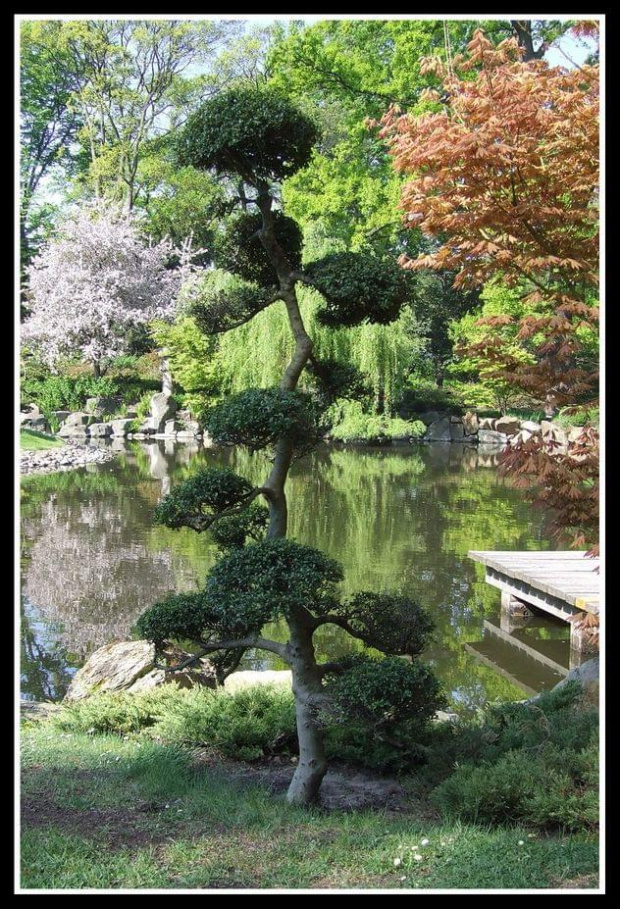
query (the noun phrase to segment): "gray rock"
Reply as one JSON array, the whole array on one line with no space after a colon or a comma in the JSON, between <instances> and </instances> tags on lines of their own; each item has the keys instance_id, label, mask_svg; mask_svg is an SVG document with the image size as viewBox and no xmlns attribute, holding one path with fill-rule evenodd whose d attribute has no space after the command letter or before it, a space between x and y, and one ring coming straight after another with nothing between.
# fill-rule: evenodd
<instances>
[{"instance_id":1,"label":"gray rock","mask_svg":"<svg viewBox=\"0 0 620 909\"><path fill-rule=\"evenodd\" d=\"M91 437L106 437L112 434L112 423L92 423L89 428Z\"/></svg>"},{"instance_id":2,"label":"gray rock","mask_svg":"<svg viewBox=\"0 0 620 909\"><path fill-rule=\"evenodd\" d=\"M584 427L571 427L568 431L568 442L577 442L582 432Z\"/></svg>"},{"instance_id":3,"label":"gray rock","mask_svg":"<svg viewBox=\"0 0 620 909\"><path fill-rule=\"evenodd\" d=\"M134 421L129 418L125 418L111 421L109 425L111 426L112 434L115 436L123 436L127 434L127 427Z\"/></svg>"},{"instance_id":4,"label":"gray rock","mask_svg":"<svg viewBox=\"0 0 620 909\"><path fill-rule=\"evenodd\" d=\"M451 438L452 442L464 442L464 428L462 422L451 422L450 428Z\"/></svg>"},{"instance_id":5,"label":"gray rock","mask_svg":"<svg viewBox=\"0 0 620 909\"><path fill-rule=\"evenodd\" d=\"M290 670L265 670L261 671L247 670L241 670L233 673L226 678L223 683L226 690L235 691L241 688L257 685L284 685L290 688L292 685L292 674Z\"/></svg>"},{"instance_id":6,"label":"gray rock","mask_svg":"<svg viewBox=\"0 0 620 909\"><path fill-rule=\"evenodd\" d=\"M150 409L153 420L152 424L156 432L163 434L166 422L174 417L177 410L177 404L172 396L163 392L160 392L152 397L150 404Z\"/></svg>"},{"instance_id":7,"label":"gray rock","mask_svg":"<svg viewBox=\"0 0 620 909\"><path fill-rule=\"evenodd\" d=\"M139 427L138 432L145 434L152 434L156 431L154 426L152 417L147 417Z\"/></svg>"},{"instance_id":8,"label":"gray rock","mask_svg":"<svg viewBox=\"0 0 620 909\"><path fill-rule=\"evenodd\" d=\"M533 437L533 433L525 429L521 429L521 430L510 438L510 444L513 446L527 441Z\"/></svg>"},{"instance_id":9,"label":"gray rock","mask_svg":"<svg viewBox=\"0 0 620 909\"><path fill-rule=\"evenodd\" d=\"M496 418L484 418L479 420L479 424L478 428L484 430L494 430L495 428Z\"/></svg>"},{"instance_id":10,"label":"gray rock","mask_svg":"<svg viewBox=\"0 0 620 909\"><path fill-rule=\"evenodd\" d=\"M477 415L471 412L467 412L462 418L463 427L466 435L471 436L475 435L478 431L479 427L479 421Z\"/></svg>"},{"instance_id":11,"label":"gray rock","mask_svg":"<svg viewBox=\"0 0 620 909\"><path fill-rule=\"evenodd\" d=\"M41 416L37 416L39 417L31 418L22 424L24 428L28 428L34 431L41 432L45 433L49 431L49 425L45 417Z\"/></svg>"},{"instance_id":12,"label":"gray rock","mask_svg":"<svg viewBox=\"0 0 620 909\"><path fill-rule=\"evenodd\" d=\"M413 419L419 420L428 426L434 422L442 418L443 414L437 411L431 411L418 414L414 414L412 418Z\"/></svg>"},{"instance_id":13,"label":"gray rock","mask_svg":"<svg viewBox=\"0 0 620 909\"><path fill-rule=\"evenodd\" d=\"M520 423L521 430L525 430L533 434L540 434L542 430L541 429L541 424L537 422L533 421L524 421Z\"/></svg>"},{"instance_id":14,"label":"gray rock","mask_svg":"<svg viewBox=\"0 0 620 909\"><path fill-rule=\"evenodd\" d=\"M549 421L541 421L541 430L543 439L547 441L551 440L557 443L559 450L566 450L568 439L568 433L563 429L557 425Z\"/></svg>"},{"instance_id":15,"label":"gray rock","mask_svg":"<svg viewBox=\"0 0 620 909\"><path fill-rule=\"evenodd\" d=\"M185 432L192 433L196 435L202 434L202 430L201 426L197 421L193 420L183 420L180 431Z\"/></svg>"},{"instance_id":16,"label":"gray rock","mask_svg":"<svg viewBox=\"0 0 620 909\"><path fill-rule=\"evenodd\" d=\"M89 435L89 426L78 424L68 424L66 421L60 428L57 435L62 438L71 438L86 439Z\"/></svg>"},{"instance_id":17,"label":"gray rock","mask_svg":"<svg viewBox=\"0 0 620 909\"><path fill-rule=\"evenodd\" d=\"M507 435L503 433L491 430L485 430L481 429L478 433L478 441L482 444L505 445L508 439Z\"/></svg>"},{"instance_id":18,"label":"gray rock","mask_svg":"<svg viewBox=\"0 0 620 909\"><path fill-rule=\"evenodd\" d=\"M165 424L164 431L166 435L171 435L183 430L183 425L179 420L174 419L168 420Z\"/></svg>"},{"instance_id":19,"label":"gray rock","mask_svg":"<svg viewBox=\"0 0 620 909\"><path fill-rule=\"evenodd\" d=\"M209 661L202 659L193 667L189 667L179 672L166 672L155 667L155 649L153 644L144 640L108 644L95 651L84 666L75 675L65 696L64 701L74 701L82 699L96 692L127 691L133 693L150 689L163 684L176 683L181 687L189 688L197 685L216 687L215 670ZM182 662L189 654L171 647L165 650L166 662L170 665Z\"/></svg>"},{"instance_id":20,"label":"gray rock","mask_svg":"<svg viewBox=\"0 0 620 909\"><path fill-rule=\"evenodd\" d=\"M69 426L79 425L86 426L92 422L92 415L82 412L73 412L69 414L64 422L64 425Z\"/></svg>"},{"instance_id":21,"label":"gray rock","mask_svg":"<svg viewBox=\"0 0 620 909\"><path fill-rule=\"evenodd\" d=\"M459 415L450 415L450 422L453 424L462 424L462 417Z\"/></svg>"},{"instance_id":22,"label":"gray rock","mask_svg":"<svg viewBox=\"0 0 620 909\"><path fill-rule=\"evenodd\" d=\"M444 417L433 422L429 427L426 434L426 438L431 441L451 441L451 425L449 417Z\"/></svg>"},{"instance_id":23,"label":"gray rock","mask_svg":"<svg viewBox=\"0 0 620 909\"><path fill-rule=\"evenodd\" d=\"M498 432L503 433L508 436L516 434L519 430L520 426L520 422L516 417L504 416L496 420L494 430Z\"/></svg>"}]
</instances>

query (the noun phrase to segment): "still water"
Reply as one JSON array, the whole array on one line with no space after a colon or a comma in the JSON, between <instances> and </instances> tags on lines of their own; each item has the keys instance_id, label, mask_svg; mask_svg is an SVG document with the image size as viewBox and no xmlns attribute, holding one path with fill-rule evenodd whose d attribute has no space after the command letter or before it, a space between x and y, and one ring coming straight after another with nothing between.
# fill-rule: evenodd
<instances>
[{"instance_id":1,"label":"still water","mask_svg":"<svg viewBox=\"0 0 620 909\"><path fill-rule=\"evenodd\" d=\"M433 640L422 657L434 667L455 709L469 710L491 699L517 699L552 686L561 678L569 661L568 625L549 619L534 619L508 641L499 628L499 591L484 583L484 569L467 558L468 549L553 549L542 515L496 471L496 456L461 445L438 443L385 449L323 449L295 464L289 480L290 536L321 549L344 564L344 594L364 590L404 592L431 611L436 624ZM225 464L258 483L270 467L262 457L238 451L214 451L160 442L148 444L130 443L109 463L69 472L22 479L22 691L27 699L61 699L76 669L101 644L130 637L133 624L143 610L169 592L199 589L217 554L207 536L152 525L153 507L175 484L202 466ZM333 658L362 645L329 627L316 640L320 657ZM276 659L248 651L246 667L281 668ZM284 639L285 628L272 628L272 633Z\"/></svg>"}]
</instances>

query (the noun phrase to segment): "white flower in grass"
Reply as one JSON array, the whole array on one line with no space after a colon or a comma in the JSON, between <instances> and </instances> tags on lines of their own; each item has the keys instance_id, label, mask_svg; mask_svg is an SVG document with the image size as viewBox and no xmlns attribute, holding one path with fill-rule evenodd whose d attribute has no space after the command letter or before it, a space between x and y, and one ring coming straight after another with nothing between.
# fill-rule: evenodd
<instances>
[{"instance_id":1,"label":"white flower in grass","mask_svg":"<svg viewBox=\"0 0 620 909\"><path fill-rule=\"evenodd\" d=\"M520 846L524 845L524 841L523 840L519 840L518 843L519 847Z\"/></svg>"},{"instance_id":2,"label":"white flower in grass","mask_svg":"<svg viewBox=\"0 0 620 909\"><path fill-rule=\"evenodd\" d=\"M400 858L395 858L393 861L394 866L397 867L401 865L402 863L402 859Z\"/></svg>"},{"instance_id":3,"label":"white flower in grass","mask_svg":"<svg viewBox=\"0 0 620 909\"><path fill-rule=\"evenodd\" d=\"M420 845L424 847L425 845L426 847L429 843L430 842L428 838L424 838L423 840L422 838Z\"/></svg>"}]
</instances>

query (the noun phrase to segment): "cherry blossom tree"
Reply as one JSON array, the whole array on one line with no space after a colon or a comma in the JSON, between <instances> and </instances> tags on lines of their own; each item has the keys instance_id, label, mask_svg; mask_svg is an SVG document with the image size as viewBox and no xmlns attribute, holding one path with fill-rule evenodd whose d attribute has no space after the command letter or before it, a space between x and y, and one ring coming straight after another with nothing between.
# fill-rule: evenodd
<instances>
[{"instance_id":1,"label":"cherry blossom tree","mask_svg":"<svg viewBox=\"0 0 620 909\"><path fill-rule=\"evenodd\" d=\"M176 298L182 284L192 270L191 260L197 253L192 251L191 238L178 249L168 238L154 244L142 236L139 216L104 202L84 204L66 221L57 238L47 244L28 269L27 303L31 312L23 327L22 338L37 351L43 361L54 370L63 358L79 355L93 366L95 376L99 376L106 360L126 350L127 330L155 319L169 319L174 316Z\"/></svg>"}]
</instances>

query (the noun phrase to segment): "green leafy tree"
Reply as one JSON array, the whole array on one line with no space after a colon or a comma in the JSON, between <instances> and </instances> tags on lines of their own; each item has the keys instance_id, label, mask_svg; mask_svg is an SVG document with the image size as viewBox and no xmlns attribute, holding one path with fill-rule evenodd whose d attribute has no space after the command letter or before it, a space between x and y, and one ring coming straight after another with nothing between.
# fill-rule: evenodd
<instances>
[{"instance_id":1,"label":"green leafy tree","mask_svg":"<svg viewBox=\"0 0 620 909\"><path fill-rule=\"evenodd\" d=\"M292 669L300 758L287 797L294 804L315 802L327 767L322 716L334 712L340 696L347 699L369 674L360 670L349 686L332 682L351 669L349 664L317 662L312 638L325 625L335 626L391 657L419 654L430 631L430 620L418 605L407 598L365 591L343 599L337 585L344 579L341 565L314 548L286 539L288 520L286 482L292 462L313 447L321 432L321 408L337 395L349 394L358 377L334 372L313 354L313 341L305 326L295 288L302 283L316 288L323 301L320 315L331 324L390 323L407 298L407 284L394 261L366 254L346 253L335 266L333 256L315 260L308 271L300 266L300 229L277 206L280 183L308 165L320 136L316 123L275 90L240 86L214 97L190 117L178 140L179 163L229 177L241 209L216 246L216 263L231 271L208 276L188 290L190 310L197 323L212 336L246 323L277 302L284 305L293 352L277 387L252 388L223 400L207 414L206 425L216 442L272 452L271 471L259 486L228 470L206 469L178 486L157 508L156 520L172 528L187 526L199 533L210 529L224 554L209 574L203 592L170 597L147 610L137 624L140 632L159 646L167 639L191 639L199 648L197 655L213 654L221 678L234 669L246 647L275 652ZM414 713L420 718L430 717L439 698L430 676L409 664L392 671L390 659L377 663L373 678L386 677L385 698L368 697L363 715L382 721L392 689L387 680L404 672L414 694L394 704L394 717ZM263 626L283 617L289 630L285 643L264 638ZM303 372L311 369L324 394L315 397L297 388Z\"/></svg>"}]
</instances>

